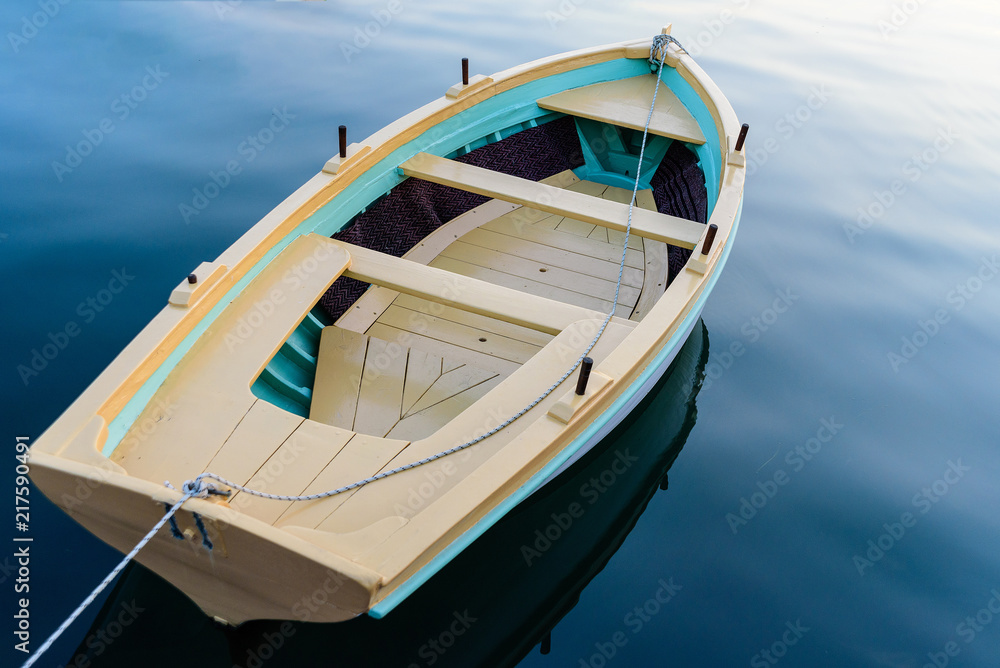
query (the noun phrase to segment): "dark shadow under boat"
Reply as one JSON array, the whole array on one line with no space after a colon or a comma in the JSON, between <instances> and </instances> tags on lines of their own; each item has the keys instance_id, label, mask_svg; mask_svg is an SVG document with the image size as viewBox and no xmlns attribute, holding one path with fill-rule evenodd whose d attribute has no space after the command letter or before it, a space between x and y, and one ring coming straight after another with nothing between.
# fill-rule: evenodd
<instances>
[{"instance_id":1,"label":"dark shadow under boat","mask_svg":"<svg viewBox=\"0 0 1000 668\"><path fill-rule=\"evenodd\" d=\"M583 590L616 553L658 489L666 489L667 474L697 420L696 402L709 352L707 329L700 321L660 382L624 423L582 459L500 521L383 619L365 616L339 624L308 623L309 607L320 602L336 582L317 583L313 601L305 597L293 612L301 621L252 621L234 629L215 624L177 590L135 562L116 587L67 666L172 666L193 661L200 666L260 668L267 666L514 666L540 643L545 646L552 628L573 608Z\"/></svg>"}]
</instances>

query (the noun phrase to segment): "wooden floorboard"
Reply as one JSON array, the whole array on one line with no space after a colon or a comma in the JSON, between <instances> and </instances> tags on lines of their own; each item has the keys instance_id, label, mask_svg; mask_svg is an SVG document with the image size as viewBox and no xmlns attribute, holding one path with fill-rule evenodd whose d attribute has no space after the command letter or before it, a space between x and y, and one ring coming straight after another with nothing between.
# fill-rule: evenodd
<instances>
[{"instance_id":1,"label":"wooden floorboard","mask_svg":"<svg viewBox=\"0 0 1000 668\"><path fill-rule=\"evenodd\" d=\"M406 413L403 417L405 418L433 407L474 387L485 381L498 376L499 374L466 364L441 375L420 398Z\"/></svg>"},{"instance_id":2,"label":"wooden floorboard","mask_svg":"<svg viewBox=\"0 0 1000 668\"><path fill-rule=\"evenodd\" d=\"M312 417L332 425L402 442L423 439L441 428L529 360L554 338L553 334L468 309L461 303L440 303L420 294L398 292L399 286L377 287L366 298L373 311L354 316L363 334L328 326L322 335ZM462 225L460 234L452 234L447 225L436 231L437 255L418 258L421 270L426 266L605 314L614 298L625 236L624 232L521 206L490 219ZM632 235L629 239L617 310L640 316L653 305L660 286L653 288L667 246ZM626 205L632 191L590 182L566 179L569 191ZM299 482L305 487L335 480L348 470L362 474L360 464L347 462L342 469L328 466L312 480ZM310 511L304 526L320 526L334 505ZM642 191L637 207L655 206L650 191ZM357 443L343 446L346 460L358 458ZM267 517L276 517L285 510L271 510ZM361 478L376 472L370 466ZM355 372L344 377L343 369Z\"/></svg>"},{"instance_id":3,"label":"wooden floorboard","mask_svg":"<svg viewBox=\"0 0 1000 668\"><path fill-rule=\"evenodd\" d=\"M313 420L326 424L347 429L353 428L368 341L368 336L330 325L322 330L309 417Z\"/></svg>"},{"instance_id":4,"label":"wooden floorboard","mask_svg":"<svg viewBox=\"0 0 1000 668\"><path fill-rule=\"evenodd\" d=\"M403 394L402 415L408 414L415 403L420 400L428 390L441 376L443 372L443 358L418 349L409 348Z\"/></svg>"},{"instance_id":5,"label":"wooden floorboard","mask_svg":"<svg viewBox=\"0 0 1000 668\"><path fill-rule=\"evenodd\" d=\"M490 230L517 238L526 239L542 244L587 255L615 263L620 262L622 251L621 244L614 245L559 231L546 229L535 226L524 226L517 228L507 220L497 220L484 224L482 228ZM643 251L630 248L626 253L626 265L638 269L644 269Z\"/></svg>"},{"instance_id":6,"label":"wooden floorboard","mask_svg":"<svg viewBox=\"0 0 1000 668\"><path fill-rule=\"evenodd\" d=\"M392 303L397 306L468 326L517 340L540 347L545 345L555 337L549 334L459 309L445 306L405 294L402 294Z\"/></svg>"},{"instance_id":7,"label":"wooden floorboard","mask_svg":"<svg viewBox=\"0 0 1000 668\"><path fill-rule=\"evenodd\" d=\"M400 418L407 354L407 349L394 342L387 342L373 337L369 342L364 368L354 425L354 430L361 433L379 436L385 436Z\"/></svg>"},{"instance_id":8,"label":"wooden floorboard","mask_svg":"<svg viewBox=\"0 0 1000 668\"><path fill-rule=\"evenodd\" d=\"M613 281L594 275L602 262L590 258L582 259L576 269L567 269L544 262L525 259L512 254L494 251L458 240L443 251L439 257L445 257L470 263L478 266L529 279L551 286L611 300L614 295L617 278L617 270ZM638 297L639 289L622 284L619 298L623 303L634 302Z\"/></svg>"},{"instance_id":9,"label":"wooden floorboard","mask_svg":"<svg viewBox=\"0 0 1000 668\"><path fill-rule=\"evenodd\" d=\"M592 257L587 254L563 249L524 239L514 237L483 228L479 228L462 237L462 242L505 253L537 262L545 266L553 266L578 272L583 268L594 277L613 282L617 280L619 263ZM643 281L643 270L626 266L623 275L623 285L641 288Z\"/></svg>"},{"instance_id":10,"label":"wooden floorboard","mask_svg":"<svg viewBox=\"0 0 1000 668\"><path fill-rule=\"evenodd\" d=\"M432 266L494 284L558 301L605 313L612 307L610 300L552 286L539 281L482 267L466 262L445 257L439 257L433 262Z\"/></svg>"},{"instance_id":11,"label":"wooden floorboard","mask_svg":"<svg viewBox=\"0 0 1000 668\"><path fill-rule=\"evenodd\" d=\"M431 338L486 355L522 364L539 350L540 346L534 345L433 316L419 313L393 305L380 318L378 322L405 331Z\"/></svg>"},{"instance_id":12,"label":"wooden floorboard","mask_svg":"<svg viewBox=\"0 0 1000 668\"><path fill-rule=\"evenodd\" d=\"M415 441L432 434L454 417L472 405L500 383L504 379L499 375L493 375L486 379L420 411L411 414L401 420L388 436ZM457 373L460 369L451 372Z\"/></svg>"},{"instance_id":13,"label":"wooden floorboard","mask_svg":"<svg viewBox=\"0 0 1000 668\"><path fill-rule=\"evenodd\" d=\"M503 359L494 357L426 336L410 332L377 322L368 330L369 335L383 339L406 341L408 345L437 355L443 358L443 367L445 371L465 363L470 363L488 369L496 371L506 377L515 371L521 364Z\"/></svg>"}]
</instances>

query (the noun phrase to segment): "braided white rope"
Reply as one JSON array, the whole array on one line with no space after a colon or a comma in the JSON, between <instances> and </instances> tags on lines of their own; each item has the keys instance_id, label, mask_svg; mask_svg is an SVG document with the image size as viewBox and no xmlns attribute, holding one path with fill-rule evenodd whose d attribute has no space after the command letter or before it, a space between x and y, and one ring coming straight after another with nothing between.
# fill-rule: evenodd
<instances>
[{"instance_id":1,"label":"braided white rope","mask_svg":"<svg viewBox=\"0 0 1000 668\"><path fill-rule=\"evenodd\" d=\"M603 321L594 337L569 369L537 397L516 413L486 433L456 446L421 459L332 490L308 495L284 495L268 493L249 488L209 472L203 473L188 484L202 485L204 479L210 479L241 492L267 499L289 501L310 501L334 496L411 469L463 450L480 442L510 425L545 399L575 371L596 345L616 311L627 253L632 221L632 215L639 186L646 142L660 84L660 73L669 43L675 43L683 49L679 42L670 35L655 35L649 60L658 66L653 98L644 128L632 195L629 205L627 223L612 308ZM661 53L659 61L654 60L654 54Z\"/></svg>"},{"instance_id":2,"label":"braided white rope","mask_svg":"<svg viewBox=\"0 0 1000 668\"><path fill-rule=\"evenodd\" d=\"M104 579L91 593L66 619L28 659L23 665L23 668L29 668L45 653L58 638L135 557L140 551L173 516L187 500L200 494L194 490L188 491L184 494L139 542Z\"/></svg>"},{"instance_id":3,"label":"braided white rope","mask_svg":"<svg viewBox=\"0 0 1000 668\"><path fill-rule=\"evenodd\" d=\"M138 554L141 550L190 498L206 496L211 493L219 493L217 489L203 480L210 479L242 492L267 499L290 501L308 501L334 496L436 460L472 446L500 431L528 412L546 398L577 369L584 359L596 345L616 311L627 253L632 221L632 215L638 190L646 141L660 83L660 73L666 53L666 44L680 42L668 35L658 35L654 37L649 61L658 65L657 78L649 114L644 128L633 191L629 205L627 225L612 308L603 321L597 333L571 367L545 391L519 411L491 430L462 444L427 457L330 491L308 495L281 495L262 492L236 483L209 472L202 473L193 480L184 482L182 496L76 609L67 618L23 665L23 668L30 668L55 641ZM658 49L661 55L658 62L653 59Z\"/></svg>"}]
</instances>

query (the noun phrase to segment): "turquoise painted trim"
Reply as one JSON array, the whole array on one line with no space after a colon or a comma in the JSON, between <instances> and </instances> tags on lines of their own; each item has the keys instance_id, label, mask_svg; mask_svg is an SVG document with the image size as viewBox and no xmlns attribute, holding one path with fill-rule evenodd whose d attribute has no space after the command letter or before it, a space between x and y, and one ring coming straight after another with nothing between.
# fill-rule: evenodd
<instances>
[{"instance_id":1,"label":"turquoise painted trim","mask_svg":"<svg viewBox=\"0 0 1000 668\"><path fill-rule=\"evenodd\" d=\"M268 402L288 412L301 417L308 417L308 408L296 399L291 397L286 394L288 390L287 386L276 387L265 380L267 371L265 370L254 384L252 388L252 392L257 398ZM276 379L273 382L277 384L282 384L282 380Z\"/></svg>"},{"instance_id":2,"label":"turquoise painted trim","mask_svg":"<svg viewBox=\"0 0 1000 668\"><path fill-rule=\"evenodd\" d=\"M532 493L620 411L625 407L643 385L653 376L675 349L685 342L674 336L642 373L609 408L569 445L521 487L504 500L471 528L443 550L422 568L371 609L368 614L378 620L385 616L468 546ZM729 237L716 268L699 298L677 331L685 331L694 325L724 268L730 253L742 213L742 198Z\"/></svg>"},{"instance_id":3,"label":"turquoise painted trim","mask_svg":"<svg viewBox=\"0 0 1000 668\"><path fill-rule=\"evenodd\" d=\"M648 73L648 63L641 59L618 59L562 73L524 84L486 100L434 126L392 153L364 173L372 178L356 180L269 250L260 261L243 276L178 345L135 394L108 426L108 435L102 454L110 456L158 388L203 333L262 270L297 237L312 232L328 236L342 228L359 212L402 180L397 171L397 165L421 151L445 155L493 131L548 114L534 103L539 98L564 89ZM705 172L710 203L709 215L714 208L719 184L718 159L712 160L712 150L718 155L718 138L712 117L690 85L672 69L666 69L662 78L694 115L709 141L697 151Z\"/></svg>"},{"instance_id":4,"label":"turquoise painted trim","mask_svg":"<svg viewBox=\"0 0 1000 668\"><path fill-rule=\"evenodd\" d=\"M398 165L421 151L444 156L485 136L516 123L522 123L552 113L537 106L535 100L565 89L648 73L648 64L642 60L619 59L555 75L524 84L486 100L440 123L394 151L366 172L364 182L355 182L298 227L298 233L313 232L330 236L348 223L358 212L404 179L397 171Z\"/></svg>"}]
</instances>

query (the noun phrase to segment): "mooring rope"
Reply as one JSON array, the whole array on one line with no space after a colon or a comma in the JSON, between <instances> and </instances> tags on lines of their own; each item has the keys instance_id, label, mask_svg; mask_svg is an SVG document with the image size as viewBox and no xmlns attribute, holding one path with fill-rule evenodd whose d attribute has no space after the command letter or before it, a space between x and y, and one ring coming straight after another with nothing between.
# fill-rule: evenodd
<instances>
[{"instance_id":1,"label":"mooring rope","mask_svg":"<svg viewBox=\"0 0 1000 668\"><path fill-rule=\"evenodd\" d=\"M648 60L651 65L656 65L656 82L649 112L643 133L632 195L629 205L627 222L614 299L610 310L593 338L571 367L541 394L519 411L491 430L462 444L424 458L329 491L308 495L284 495L265 493L228 480L214 473L206 472L183 484L181 497L93 591L25 662L23 668L31 667L36 661L138 554L163 526L170 521L173 536L180 539L185 538L177 528L174 516L185 502L194 497L206 497L210 494L228 494L205 482L208 478L240 492L267 499L289 501L307 501L331 497L417 467L468 448L499 432L535 407L572 375L596 345L616 312L632 224L632 216L638 191L647 136L661 80L660 76L669 44L673 43L683 50L683 46L671 35L655 35ZM195 513L195 519L206 548L212 550L212 545L200 516ZM174 489L168 481L165 486ZM654 56L659 52L659 60Z\"/></svg>"},{"instance_id":2,"label":"mooring rope","mask_svg":"<svg viewBox=\"0 0 1000 668\"><path fill-rule=\"evenodd\" d=\"M136 556L140 551L154 536L174 515L186 501L200 493L194 489L186 491L181 497L152 528L91 593L66 619L28 659L23 665L23 668L29 668L45 653L58 638Z\"/></svg>"}]
</instances>

